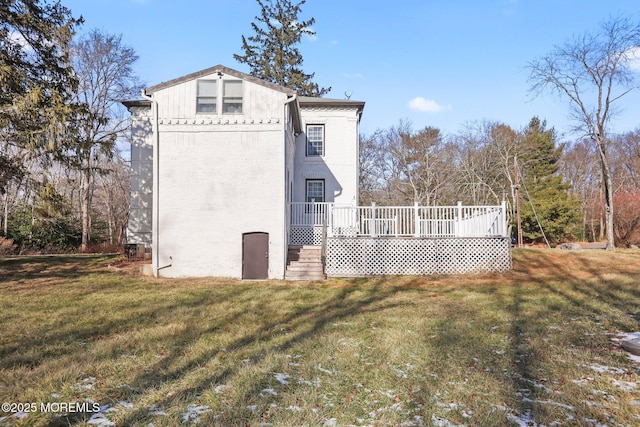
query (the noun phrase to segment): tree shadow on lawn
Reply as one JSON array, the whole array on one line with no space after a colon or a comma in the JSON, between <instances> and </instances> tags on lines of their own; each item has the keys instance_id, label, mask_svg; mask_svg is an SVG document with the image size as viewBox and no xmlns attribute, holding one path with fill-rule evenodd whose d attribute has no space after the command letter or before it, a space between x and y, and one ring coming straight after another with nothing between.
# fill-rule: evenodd
<instances>
[{"instance_id":1,"label":"tree shadow on lawn","mask_svg":"<svg viewBox=\"0 0 640 427\"><path fill-rule=\"evenodd\" d=\"M260 341L260 352L245 361L244 365L240 359L231 366L196 381L186 390L178 390L170 396L165 396L153 403L159 407L170 406L184 399L184 393L195 397L214 387L228 382L248 365L259 365L269 353L284 354L298 344L310 340L323 332L330 325L353 316L376 312L392 308L395 304L383 302L403 288L384 286L385 280L381 278L366 287L366 296L350 298L353 293L362 291L363 287L346 286L341 288L337 294L318 305L301 305L276 321L259 325L254 331L238 338L225 347L191 360L177 367L174 360L162 360L150 367L145 374L137 378L132 382L159 388L168 381L181 378L223 353L242 354L255 351L255 343ZM252 378L252 384L243 390L242 395L237 397L231 406L238 407L261 393L273 378L270 374L264 373ZM149 417L147 408L139 408L127 414L122 424L127 425L144 420ZM188 346L198 340L204 333L215 332L215 328L211 328L193 337L183 345ZM285 339L277 340L283 336L281 330L284 324L289 332ZM246 420L238 419L236 423L243 426ZM229 318L228 323L233 325L233 319ZM176 355L176 359L180 359L181 355Z\"/></svg>"},{"instance_id":2,"label":"tree shadow on lawn","mask_svg":"<svg viewBox=\"0 0 640 427\"><path fill-rule=\"evenodd\" d=\"M116 259L117 255L102 255L66 254L64 255L48 255L24 256L0 257L0 282L12 282L12 286L21 285L29 285L31 280L42 279L78 279L88 275L107 271L106 262Z\"/></svg>"},{"instance_id":3,"label":"tree shadow on lawn","mask_svg":"<svg viewBox=\"0 0 640 427\"><path fill-rule=\"evenodd\" d=\"M602 258L594 260L593 256L586 257L576 254L569 254L557 258L545 255L528 258L526 265L521 263L522 272L529 272L527 284L513 283L510 301L505 301L511 313L512 364L517 368L513 383L515 389L525 393L518 409L521 415L535 421L547 409L535 403L536 395L540 394L543 401L549 398L539 389L546 389L541 383L547 380L540 377L540 359L545 358L537 353L529 338L544 336L547 332L539 329L546 326L540 319L563 318L565 322L582 322L595 337L587 340L577 328L577 336L563 334L565 348L582 349L587 352L610 351L614 348L607 333L613 329L624 331L637 330L640 326L639 312L640 302L640 289L638 285L639 264L608 266L605 259L612 254L602 253ZM532 310L529 295L537 291L536 300L544 303ZM601 422L608 422L605 411L601 415ZM548 297L540 296L541 292L547 293ZM538 270L545 274L537 275Z\"/></svg>"},{"instance_id":4,"label":"tree shadow on lawn","mask_svg":"<svg viewBox=\"0 0 640 427\"><path fill-rule=\"evenodd\" d=\"M558 258L543 256L528 259L526 269L531 272L530 281L549 292L567 301L577 314L582 315L589 313L595 317L608 316L603 309L603 305L614 308L621 316L615 319L607 318L609 324L623 331L629 328L637 330L640 326L640 253L630 253L621 260L615 260L616 254L599 251L584 256L580 254L569 254ZM550 272L545 276L536 276L535 270ZM571 316L573 312L567 312L566 316ZM613 260L610 266L606 260ZM623 284L623 278L627 279Z\"/></svg>"}]
</instances>

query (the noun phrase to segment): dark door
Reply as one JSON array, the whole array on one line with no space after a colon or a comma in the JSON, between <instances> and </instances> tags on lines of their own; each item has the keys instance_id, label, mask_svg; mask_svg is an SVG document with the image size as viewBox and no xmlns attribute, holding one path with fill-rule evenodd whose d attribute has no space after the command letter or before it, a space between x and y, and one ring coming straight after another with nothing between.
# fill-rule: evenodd
<instances>
[{"instance_id":1,"label":"dark door","mask_svg":"<svg viewBox=\"0 0 640 427\"><path fill-rule=\"evenodd\" d=\"M269 244L269 240L268 233L247 233L243 235L243 266L242 279L256 279L260 280L268 278Z\"/></svg>"}]
</instances>

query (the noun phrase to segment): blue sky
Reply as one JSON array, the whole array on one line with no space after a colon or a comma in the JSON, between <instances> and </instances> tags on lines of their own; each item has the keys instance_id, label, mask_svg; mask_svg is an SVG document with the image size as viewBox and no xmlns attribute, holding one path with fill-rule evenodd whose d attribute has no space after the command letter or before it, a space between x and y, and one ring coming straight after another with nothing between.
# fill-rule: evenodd
<instances>
[{"instance_id":1,"label":"blue sky","mask_svg":"<svg viewBox=\"0 0 640 427\"><path fill-rule=\"evenodd\" d=\"M569 110L565 101L549 95L533 99L529 93L527 62L546 54L575 35L595 31L601 22L611 16L624 15L640 21L640 0L426 0L383 1L363 0L307 0L302 9L301 19L315 18L316 37L305 39L299 48L304 58L303 70L315 73L315 81L323 87L333 87L327 97L366 101L360 130L366 134L398 124L401 119L411 121L415 130L429 125L439 128L446 134L460 133L466 126L487 120L503 122L517 129L524 127L534 115L544 119L566 138L572 137ZM241 35L252 35L250 24L261 10L254 0L60 0L77 16L82 15L86 21L80 32L97 28L111 34L122 34L124 42L134 48L140 57L136 69L141 79L149 86L219 64L245 72L249 69L233 59L233 53L241 53ZM622 132L640 127L640 91L625 98L620 105L624 110L612 124L613 131Z\"/></svg>"}]
</instances>

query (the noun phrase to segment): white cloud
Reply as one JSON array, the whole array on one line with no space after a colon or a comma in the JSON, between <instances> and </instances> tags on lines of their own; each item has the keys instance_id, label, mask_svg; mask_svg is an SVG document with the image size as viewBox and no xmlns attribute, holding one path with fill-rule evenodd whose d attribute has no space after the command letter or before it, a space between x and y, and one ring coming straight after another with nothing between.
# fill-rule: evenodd
<instances>
[{"instance_id":1,"label":"white cloud","mask_svg":"<svg viewBox=\"0 0 640 427\"><path fill-rule=\"evenodd\" d=\"M452 109L450 105L441 105L436 102L437 101L426 99L423 97L416 97L409 102L409 108L422 112L431 113L437 113L446 110L450 110Z\"/></svg>"}]
</instances>

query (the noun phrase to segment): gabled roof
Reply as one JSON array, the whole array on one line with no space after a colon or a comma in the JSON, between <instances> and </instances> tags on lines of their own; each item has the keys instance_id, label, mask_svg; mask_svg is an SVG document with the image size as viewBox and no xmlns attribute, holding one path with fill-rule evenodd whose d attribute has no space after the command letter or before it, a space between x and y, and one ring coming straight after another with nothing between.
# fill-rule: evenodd
<instances>
[{"instance_id":1,"label":"gabled roof","mask_svg":"<svg viewBox=\"0 0 640 427\"><path fill-rule=\"evenodd\" d=\"M218 65L196 72L149 87L145 91L146 95L150 95L157 91L208 75L215 74L223 75L227 74L237 78L281 92L291 96L295 95L295 91L281 86L232 69L221 65Z\"/></svg>"},{"instance_id":2,"label":"gabled roof","mask_svg":"<svg viewBox=\"0 0 640 427\"><path fill-rule=\"evenodd\" d=\"M217 74L221 76L228 75L286 94L290 99L296 96L296 91L258 78L224 66L219 64L215 66L180 77L149 87L144 90L145 95L150 96L155 92L212 74ZM297 133L301 133L300 107L315 108L326 108L330 107L347 108L352 107L357 109L359 117L362 113L365 103L361 101L355 101L340 99L323 98L304 96L300 96L291 104L294 121L294 129ZM122 102L127 108L136 107L149 107L152 101L146 100L131 100Z\"/></svg>"}]
</instances>

